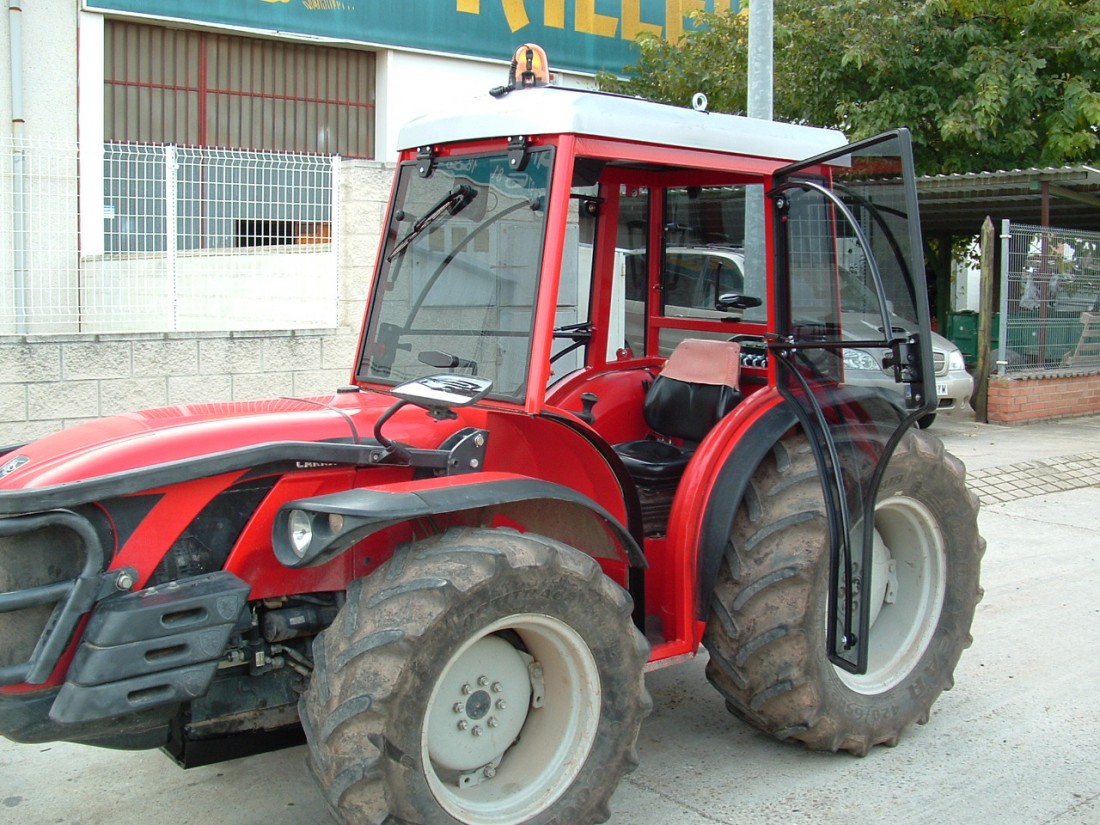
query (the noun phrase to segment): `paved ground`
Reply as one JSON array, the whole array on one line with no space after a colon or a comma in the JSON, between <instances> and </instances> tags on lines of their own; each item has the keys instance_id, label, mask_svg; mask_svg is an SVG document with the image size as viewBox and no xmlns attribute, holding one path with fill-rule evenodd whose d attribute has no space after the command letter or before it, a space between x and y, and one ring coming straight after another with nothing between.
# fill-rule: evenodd
<instances>
[{"instance_id":1,"label":"paved ground","mask_svg":"<svg viewBox=\"0 0 1100 825\"><path fill-rule=\"evenodd\" d=\"M1100 825L1100 551L1100 417L1006 429L941 416L933 429L966 464L983 502L980 525L989 545L982 574L986 595L973 624L974 643L956 670L957 686L938 701L929 724L910 730L896 749L879 748L866 758L808 753L764 738L730 716L703 676L703 660L646 677L657 707L640 734L641 768L624 782L613 800L612 825L756 825L760 823L1003 823L1007 825ZM158 753L119 753L67 745L19 746L0 740L0 823L90 823L304 825L329 822L322 802L302 769L302 748L185 772Z\"/></svg>"}]
</instances>

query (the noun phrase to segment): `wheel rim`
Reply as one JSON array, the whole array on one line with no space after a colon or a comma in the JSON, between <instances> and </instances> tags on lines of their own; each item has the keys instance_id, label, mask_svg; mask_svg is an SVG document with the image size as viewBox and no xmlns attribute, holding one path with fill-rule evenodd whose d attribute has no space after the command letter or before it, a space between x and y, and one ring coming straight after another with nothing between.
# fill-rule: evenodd
<instances>
[{"instance_id":1,"label":"wheel rim","mask_svg":"<svg viewBox=\"0 0 1100 825\"><path fill-rule=\"evenodd\" d=\"M595 740L601 705L601 687L595 659L584 640L567 624L546 615L520 614L493 623L468 640L446 664L429 700L422 736L425 775L436 800L453 818L470 825L489 825L527 820L550 807L571 784L581 769ZM510 630L519 636L530 655L524 654L496 633ZM531 664L542 669L542 683L531 682Z\"/></svg>"},{"instance_id":2,"label":"wheel rim","mask_svg":"<svg viewBox=\"0 0 1100 825\"><path fill-rule=\"evenodd\" d=\"M872 623L869 638L868 666L866 674L852 674L838 668L834 669L842 682L854 691L869 695L880 694L898 685L914 670L933 638L939 621L946 589L946 556L943 538L936 517L925 505L914 499L897 496L879 502L875 511L875 548L871 587L866 606L871 611Z\"/></svg>"}]
</instances>

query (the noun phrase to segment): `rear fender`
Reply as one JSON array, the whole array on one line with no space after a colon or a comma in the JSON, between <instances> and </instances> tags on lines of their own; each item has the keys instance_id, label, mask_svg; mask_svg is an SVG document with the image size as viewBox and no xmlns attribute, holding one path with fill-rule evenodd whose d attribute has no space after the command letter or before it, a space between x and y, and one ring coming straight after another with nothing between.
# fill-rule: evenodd
<instances>
[{"instance_id":1,"label":"rear fender","mask_svg":"<svg viewBox=\"0 0 1100 825\"><path fill-rule=\"evenodd\" d=\"M682 483L695 488L695 494L680 498L690 510L673 511L670 527L670 546L695 547L695 591L694 596L695 618L701 622L706 620L714 587L733 523L750 481L763 459L779 440L798 420L789 406L776 392L759 392L748 399L710 433L701 445Z\"/></svg>"},{"instance_id":2,"label":"rear fender","mask_svg":"<svg viewBox=\"0 0 1100 825\"><path fill-rule=\"evenodd\" d=\"M498 518L504 518L526 529L562 541L596 558L622 562L631 567L643 568L647 565L641 550L624 526L603 507L582 494L561 485L510 473L489 472L478 474L396 483L352 490L288 502L281 507L274 520L272 542L277 559L288 568L315 567L334 559L373 534L398 524L439 515L468 515L478 524L490 525ZM298 534L297 550L292 537L293 532ZM303 539L307 530L311 538Z\"/></svg>"}]
</instances>

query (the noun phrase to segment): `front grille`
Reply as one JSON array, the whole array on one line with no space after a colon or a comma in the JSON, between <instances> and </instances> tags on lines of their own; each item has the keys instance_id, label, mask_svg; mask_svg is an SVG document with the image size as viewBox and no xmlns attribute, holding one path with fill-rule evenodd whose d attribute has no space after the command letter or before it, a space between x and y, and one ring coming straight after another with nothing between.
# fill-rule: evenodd
<instances>
[{"instance_id":1,"label":"front grille","mask_svg":"<svg viewBox=\"0 0 1100 825\"><path fill-rule=\"evenodd\" d=\"M30 532L8 536L0 536L0 593L11 593L73 580L79 576L84 563L84 553L81 540L77 534L59 525L49 525ZM0 669L29 660L56 604L56 600L45 604L34 605L9 612L0 612Z\"/></svg>"},{"instance_id":2,"label":"front grille","mask_svg":"<svg viewBox=\"0 0 1100 825\"><path fill-rule=\"evenodd\" d=\"M22 682L43 684L56 665L82 615L94 604L105 559L100 538L88 520L70 511L58 510L38 514L0 518L0 686Z\"/></svg>"}]
</instances>

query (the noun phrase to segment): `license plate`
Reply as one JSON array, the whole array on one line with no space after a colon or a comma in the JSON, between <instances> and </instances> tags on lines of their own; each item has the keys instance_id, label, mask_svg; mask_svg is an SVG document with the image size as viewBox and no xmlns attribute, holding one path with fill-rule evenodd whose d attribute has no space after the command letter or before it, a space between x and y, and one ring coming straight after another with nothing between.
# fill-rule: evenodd
<instances>
[{"instance_id":1,"label":"license plate","mask_svg":"<svg viewBox=\"0 0 1100 825\"><path fill-rule=\"evenodd\" d=\"M947 385L946 383L941 383L937 382L936 387L937 396L942 398L947 396L948 392Z\"/></svg>"}]
</instances>

